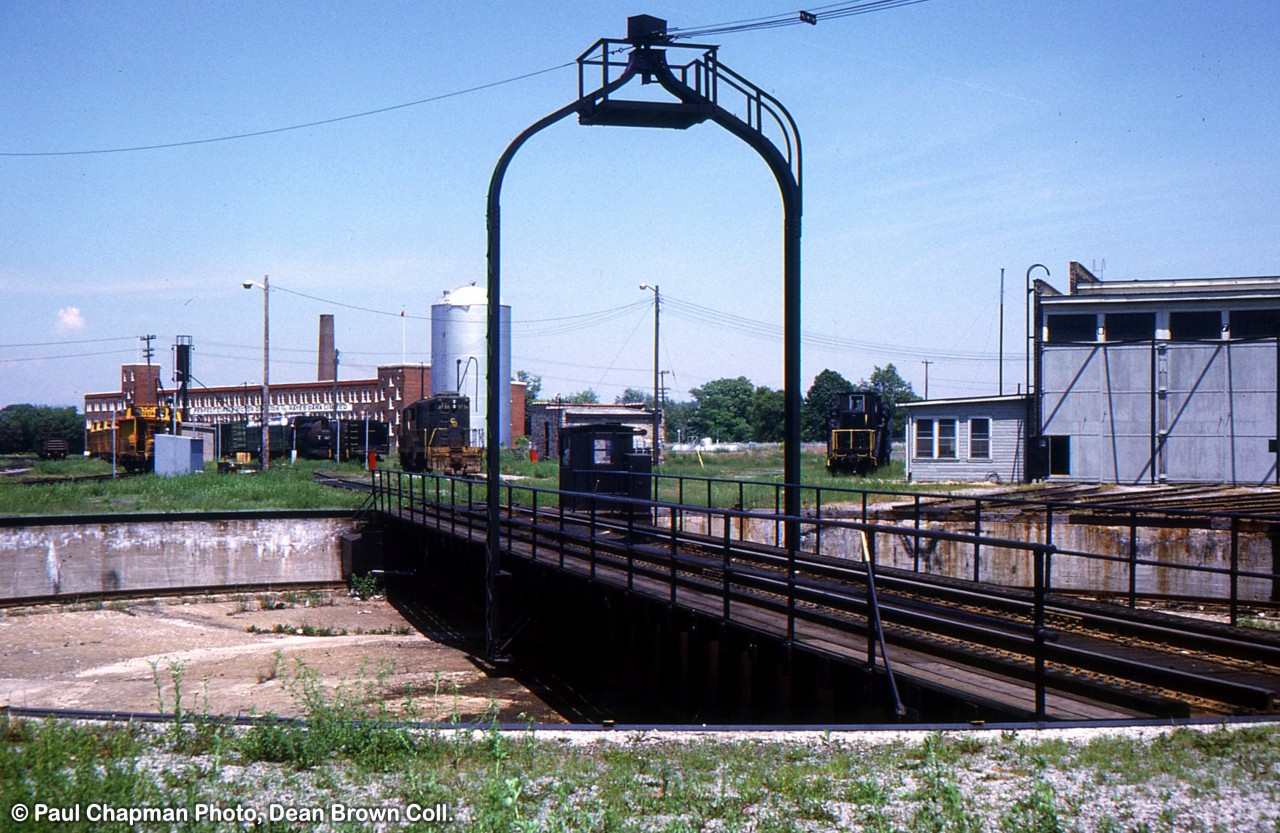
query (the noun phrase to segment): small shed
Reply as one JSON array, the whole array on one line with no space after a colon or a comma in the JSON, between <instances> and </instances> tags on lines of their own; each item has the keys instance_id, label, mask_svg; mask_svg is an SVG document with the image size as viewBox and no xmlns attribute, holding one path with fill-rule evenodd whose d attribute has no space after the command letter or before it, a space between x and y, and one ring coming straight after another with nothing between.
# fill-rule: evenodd
<instances>
[{"instance_id":1,"label":"small shed","mask_svg":"<svg viewBox=\"0 0 1280 833\"><path fill-rule=\"evenodd\" d=\"M540 459L553 460L560 456L559 432L562 428L580 425L622 424L636 429L635 449L652 449L651 437L653 418L653 411L640 404L623 405L563 403L553 402L535 402L528 407L530 421L529 435L532 447L536 450Z\"/></svg>"},{"instance_id":2,"label":"small shed","mask_svg":"<svg viewBox=\"0 0 1280 833\"><path fill-rule=\"evenodd\" d=\"M908 479L920 482L981 482L1012 483L1025 482L1026 430L1029 402L1025 395L924 400L899 405L907 414L905 461Z\"/></svg>"},{"instance_id":3,"label":"small shed","mask_svg":"<svg viewBox=\"0 0 1280 833\"><path fill-rule=\"evenodd\" d=\"M648 453L636 452L633 445L637 432L630 426L618 423L566 426L559 431L561 508L571 511L598 510L631 514L648 514L648 507L636 507L627 500L613 501L596 497L606 495L645 501L651 498L651 459Z\"/></svg>"}]
</instances>

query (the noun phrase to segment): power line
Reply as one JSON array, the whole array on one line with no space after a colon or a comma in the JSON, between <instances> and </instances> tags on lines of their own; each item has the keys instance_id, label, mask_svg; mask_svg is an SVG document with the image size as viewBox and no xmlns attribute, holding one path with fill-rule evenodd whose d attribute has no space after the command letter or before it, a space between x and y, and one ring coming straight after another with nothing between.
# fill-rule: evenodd
<instances>
[{"instance_id":1,"label":"power line","mask_svg":"<svg viewBox=\"0 0 1280 833\"><path fill-rule=\"evenodd\" d=\"M537 319L518 319L512 322L513 328L519 328L526 335L533 337L562 334L599 325L623 316L641 307L648 308L647 300L591 312L565 316ZM341 302L273 285L273 289L322 303L386 317L402 317L415 320L430 321L431 317L371 308Z\"/></svg>"},{"instance_id":2,"label":"power line","mask_svg":"<svg viewBox=\"0 0 1280 833\"><path fill-rule=\"evenodd\" d=\"M576 65L575 60L516 76L412 101L366 111L287 126L209 138L134 146L76 150L22 152L0 151L0 156L11 157L45 157L110 154L168 149L239 140L317 127L386 113L461 96L516 82Z\"/></svg>"},{"instance_id":3,"label":"power line","mask_svg":"<svg viewBox=\"0 0 1280 833\"><path fill-rule=\"evenodd\" d=\"M801 338L802 342L810 345L836 349L869 351L899 355L907 357L934 357L956 362L987 362L996 359L992 354L978 351L940 350L861 340L812 332L803 332ZM668 314L674 317L775 341L783 337L783 328L779 325L758 321L689 302L664 293L664 299L668 304Z\"/></svg>"},{"instance_id":4,"label":"power line","mask_svg":"<svg viewBox=\"0 0 1280 833\"><path fill-rule=\"evenodd\" d=\"M0 349L11 349L33 347L54 346L97 343L102 343L120 341L132 341L137 337L131 336L119 337L92 339L57 341L41 342L10 344L0 344Z\"/></svg>"},{"instance_id":5,"label":"power line","mask_svg":"<svg viewBox=\"0 0 1280 833\"><path fill-rule=\"evenodd\" d=\"M880 11L925 2L927 0L865 0L864 2L838 3L764 17L753 18L695 27L678 27L667 29L670 39L683 39L761 30L802 24L815 25L821 21Z\"/></svg>"},{"instance_id":6,"label":"power line","mask_svg":"<svg viewBox=\"0 0 1280 833\"><path fill-rule=\"evenodd\" d=\"M0 358L0 363L11 363L66 359L82 358L98 356L113 355L119 355L122 353L132 352L132 349L117 349L113 350L96 352L42 356L6 358Z\"/></svg>"},{"instance_id":7,"label":"power line","mask_svg":"<svg viewBox=\"0 0 1280 833\"><path fill-rule=\"evenodd\" d=\"M403 317L416 320L431 320L429 316L409 315L404 312L395 312L364 307L336 301L300 292L279 286L273 286L272 289L323 303L378 315L393 317Z\"/></svg>"}]
</instances>

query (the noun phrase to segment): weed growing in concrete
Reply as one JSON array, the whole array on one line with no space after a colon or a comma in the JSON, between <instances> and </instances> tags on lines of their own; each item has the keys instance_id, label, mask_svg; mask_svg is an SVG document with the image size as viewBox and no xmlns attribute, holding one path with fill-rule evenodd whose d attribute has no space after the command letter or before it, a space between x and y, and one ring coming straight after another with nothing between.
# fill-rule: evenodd
<instances>
[{"instance_id":1,"label":"weed growing in concrete","mask_svg":"<svg viewBox=\"0 0 1280 833\"><path fill-rule=\"evenodd\" d=\"M383 594L384 590L380 578L373 573L353 574L350 579L350 593L362 600L367 600Z\"/></svg>"},{"instance_id":2,"label":"weed growing in concrete","mask_svg":"<svg viewBox=\"0 0 1280 833\"><path fill-rule=\"evenodd\" d=\"M956 783L955 776L948 761L955 761L954 749L935 734L926 738L920 749L920 769L917 789L912 798L918 802L912 817L912 830L924 833L980 833L982 827L970 804Z\"/></svg>"},{"instance_id":3,"label":"weed growing in concrete","mask_svg":"<svg viewBox=\"0 0 1280 833\"><path fill-rule=\"evenodd\" d=\"M1059 818L1054 787L1041 777L1037 777L1028 791L1014 803L1013 807L1000 817L1000 828L1003 833L1065 833L1065 828Z\"/></svg>"},{"instance_id":4,"label":"weed growing in concrete","mask_svg":"<svg viewBox=\"0 0 1280 833\"><path fill-rule=\"evenodd\" d=\"M245 629L247 633L256 634L270 634L297 635L313 637L331 637L348 635L348 631L344 628L326 627L320 627L305 622L299 625L295 625L284 623L277 623L268 628L252 624L248 625Z\"/></svg>"}]
</instances>

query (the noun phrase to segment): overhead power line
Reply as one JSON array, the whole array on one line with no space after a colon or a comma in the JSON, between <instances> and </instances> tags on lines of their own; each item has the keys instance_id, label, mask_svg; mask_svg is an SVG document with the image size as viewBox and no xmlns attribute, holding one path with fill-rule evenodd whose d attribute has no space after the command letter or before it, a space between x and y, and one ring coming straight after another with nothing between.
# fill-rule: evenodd
<instances>
[{"instance_id":1,"label":"overhead power line","mask_svg":"<svg viewBox=\"0 0 1280 833\"><path fill-rule=\"evenodd\" d=\"M289 289L281 286L273 286L272 289L327 304L383 316L396 317L403 317L418 320L431 320L429 316L411 315L403 311L397 312L369 308L323 298Z\"/></svg>"},{"instance_id":2,"label":"overhead power line","mask_svg":"<svg viewBox=\"0 0 1280 833\"><path fill-rule=\"evenodd\" d=\"M837 3L768 16L693 27L673 27L668 29L668 35L673 39L699 38L716 35L729 34L798 25L815 25L822 21L875 12L926 2L926 0L863 0L859 2Z\"/></svg>"},{"instance_id":3,"label":"overhead power line","mask_svg":"<svg viewBox=\"0 0 1280 833\"><path fill-rule=\"evenodd\" d=\"M576 60L562 63L499 80L398 104L291 125L204 138L115 147L63 150L33 151L0 151L0 157L50 157L116 154L160 150L233 141L307 129L378 115L475 93L550 73L576 65ZM765 17L747 19L697 27L674 27L667 30L671 39L684 39L806 24L815 25L819 22L922 3L928 0L861 0L857 2L837 3Z\"/></svg>"},{"instance_id":4,"label":"overhead power line","mask_svg":"<svg viewBox=\"0 0 1280 833\"><path fill-rule=\"evenodd\" d=\"M987 362L997 359L993 354L976 351L941 350L854 339L809 331L802 333L801 341L806 344L832 349L855 350L913 357L940 358L955 362ZM781 341L784 329L779 325L747 318L689 302L664 293L664 312L669 316L762 338L772 341Z\"/></svg>"},{"instance_id":5,"label":"overhead power line","mask_svg":"<svg viewBox=\"0 0 1280 833\"><path fill-rule=\"evenodd\" d=\"M118 349L106 351L42 356L19 357L9 358L0 358L0 363L34 362L39 361L67 359L74 359L98 356L111 355L119 355L123 353L132 352L130 349Z\"/></svg>"},{"instance_id":6,"label":"overhead power line","mask_svg":"<svg viewBox=\"0 0 1280 833\"><path fill-rule=\"evenodd\" d=\"M360 112L280 127L200 139L107 148L48 151L0 151L0 156L11 157L45 157L113 154L177 148L246 139L311 128L378 115L470 94L545 74L576 65L576 61L570 61L508 78L416 100Z\"/></svg>"},{"instance_id":7,"label":"overhead power line","mask_svg":"<svg viewBox=\"0 0 1280 833\"><path fill-rule=\"evenodd\" d=\"M99 343L122 341L132 341L136 340L137 336L123 336L118 337L91 339L71 340L40 342L8 344L0 344L0 349L8 349L34 347L53 346Z\"/></svg>"}]
</instances>

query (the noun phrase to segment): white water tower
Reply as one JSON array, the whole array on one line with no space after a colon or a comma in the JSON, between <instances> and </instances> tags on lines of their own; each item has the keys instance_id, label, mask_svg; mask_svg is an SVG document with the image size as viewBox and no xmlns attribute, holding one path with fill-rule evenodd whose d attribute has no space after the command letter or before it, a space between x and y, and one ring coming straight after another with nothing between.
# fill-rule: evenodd
<instances>
[{"instance_id":1,"label":"white water tower","mask_svg":"<svg viewBox=\"0 0 1280 833\"><path fill-rule=\"evenodd\" d=\"M431 355L431 394L457 392L470 398L471 444L485 446L485 427L487 411L486 348L487 318L487 289L473 283L444 293L438 302L432 306ZM509 446L511 442L511 423L510 380L511 374L510 306L502 305L500 311L498 375L503 381L499 406L500 445Z\"/></svg>"}]
</instances>

